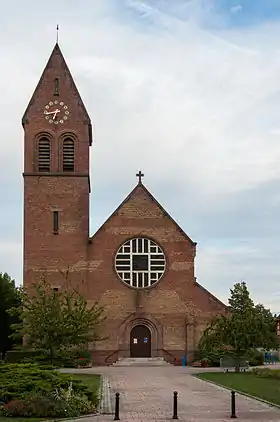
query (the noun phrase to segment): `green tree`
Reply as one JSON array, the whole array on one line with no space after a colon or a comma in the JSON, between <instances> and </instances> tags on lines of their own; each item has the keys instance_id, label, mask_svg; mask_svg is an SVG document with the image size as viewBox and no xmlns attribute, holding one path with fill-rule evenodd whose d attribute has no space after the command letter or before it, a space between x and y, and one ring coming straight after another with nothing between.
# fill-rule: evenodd
<instances>
[{"instance_id":1,"label":"green tree","mask_svg":"<svg viewBox=\"0 0 280 422\"><path fill-rule=\"evenodd\" d=\"M0 355L5 353L13 347L15 341L10 338L11 333L12 335L12 330L11 326L20 321L16 315L12 316L8 312L10 308L20 306L20 298L19 289L15 285L15 281L6 273L0 273L0 332Z\"/></svg>"},{"instance_id":2,"label":"green tree","mask_svg":"<svg viewBox=\"0 0 280 422\"><path fill-rule=\"evenodd\" d=\"M256 312L253 300L251 298L245 282L235 284L233 289L230 290L231 295L229 299L230 310L229 323L226 331L225 340L228 344L232 346L237 356L242 356L253 347L261 347L261 339L258 338L257 325L255 319Z\"/></svg>"},{"instance_id":3,"label":"green tree","mask_svg":"<svg viewBox=\"0 0 280 422\"><path fill-rule=\"evenodd\" d=\"M30 290L22 289L21 294L21 306L12 310L11 313L19 315L21 323L14 325L15 332L14 337L19 336L24 336L27 345L35 348L47 350L53 358L57 351L71 347L84 345L101 338L98 332L98 327L103 319L103 308L96 303L89 307L85 299L78 291L71 288L58 291L54 291L50 285L44 280L38 284L34 284Z\"/></svg>"},{"instance_id":4,"label":"green tree","mask_svg":"<svg viewBox=\"0 0 280 422\"><path fill-rule=\"evenodd\" d=\"M244 314L245 312L249 312L250 313L254 307L254 303L250 296L247 286L245 282L239 282L241 283L236 283L233 288L234 289L230 289L230 293L231 295L228 300L230 308L231 311L235 313Z\"/></svg>"},{"instance_id":5,"label":"green tree","mask_svg":"<svg viewBox=\"0 0 280 422\"><path fill-rule=\"evenodd\" d=\"M256 314L255 319L258 335L261 339L261 344L264 349L273 349L278 348L279 344L279 340L276 331L276 322L275 318L272 313L261 304L257 304L255 307L255 312Z\"/></svg>"},{"instance_id":6,"label":"green tree","mask_svg":"<svg viewBox=\"0 0 280 422\"><path fill-rule=\"evenodd\" d=\"M205 331L199 343L199 349L206 354L210 354L223 349L228 349L232 350L237 358L245 357L252 349L261 348L274 348L278 347L278 341L276 333L276 326L274 317L270 311L260 304L255 305L250 296L247 286L245 282L234 284L234 288L230 290L229 307L229 315L216 317Z\"/></svg>"}]
</instances>

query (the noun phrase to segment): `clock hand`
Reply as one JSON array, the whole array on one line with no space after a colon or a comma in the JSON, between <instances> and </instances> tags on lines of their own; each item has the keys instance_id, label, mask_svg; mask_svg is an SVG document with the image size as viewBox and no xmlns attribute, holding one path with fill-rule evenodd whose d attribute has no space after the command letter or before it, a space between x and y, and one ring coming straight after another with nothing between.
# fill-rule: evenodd
<instances>
[{"instance_id":1,"label":"clock hand","mask_svg":"<svg viewBox=\"0 0 280 422\"><path fill-rule=\"evenodd\" d=\"M44 114L49 115L50 114L54 114L56 112L51 112L45 111Z\"/></svg>"},{"instance_id":2,"label":"clock hand","mask_svg":"<svg viewBox=\"0 0 280 422\"><path fill-rule=\"evenodd\" d=\"M44 114L55 114L61 111L58 109L55 110L50 112L46 111L44 111Z\"/></svg>"},{"instance_id":3,"label":"clock hand","mask_svg":"<svg viewBox=\"0 0 280 422\"><path fill-rule=\"evenodd\" d=\"M59 114L60 110L58 109L56 109L54 113L55 113L53 119L55 119L58 112Z\"/></svg>"}]
</instances>

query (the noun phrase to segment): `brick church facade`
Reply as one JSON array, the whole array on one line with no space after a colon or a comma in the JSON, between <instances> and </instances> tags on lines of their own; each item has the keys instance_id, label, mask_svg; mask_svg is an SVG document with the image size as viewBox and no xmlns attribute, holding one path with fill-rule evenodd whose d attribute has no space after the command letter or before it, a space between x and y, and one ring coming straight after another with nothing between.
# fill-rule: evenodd
<instances>
[{"instance_id":1,"label":"brick church facade","mask_svg":"<svg viewBox=\"0 0 280 422\"><path fill-rule=\"evenodd\" d=\"M213 317L226 311L226 306L196 282L194 271L196 245L162 207L144 185L140 172L134 189L93 236L89 236L89 213L90 179L89 154L92 138L91 122L60 49L56 44L23 117L24 141L24 282L26 287L40 280L43 273L55 289L64 289L66 282L78 287L89 303L97 301L105 306L106 319L101 328L105 339L92 345L93 362L97 364L111 363L122 357L132 356L136 357L163 356L167 361L186 353L190 359L207 324Z\"/></svg>"}]
</instances>

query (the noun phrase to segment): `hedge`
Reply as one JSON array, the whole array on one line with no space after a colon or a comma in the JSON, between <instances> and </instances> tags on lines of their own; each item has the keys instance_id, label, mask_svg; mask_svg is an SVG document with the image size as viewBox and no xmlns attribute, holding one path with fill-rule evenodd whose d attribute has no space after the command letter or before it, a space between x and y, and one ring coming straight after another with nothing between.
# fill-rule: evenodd
<instances>
[{"instance_id":1,"label":"hedge","mask_svg":"<svg viewBox=\"0 0 280 422\"><path fill-rule=\"evenodd\" d=\"M37 349L39 350L17 350L7 351L5 359L6 362L11 363L17 363L21 362L26 358L32 358L40 356L44 354L44 352L45 351Z\"/></svg>"}]
</instances>

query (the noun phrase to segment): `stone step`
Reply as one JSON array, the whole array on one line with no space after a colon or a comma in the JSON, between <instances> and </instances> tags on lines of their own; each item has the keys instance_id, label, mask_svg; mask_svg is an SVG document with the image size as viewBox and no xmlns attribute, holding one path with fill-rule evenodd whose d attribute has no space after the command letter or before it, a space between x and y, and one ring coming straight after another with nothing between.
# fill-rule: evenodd
<instances>
[{"instance_id":1,"label":"stone step","mask_svg":"<svg viewBox=\"0 0 280 422\"><path fill-rule=\"evenodd\" d=\"M114 362L114 366L170 366L170 364L165 361L163 357L156 357L152 358L119 358L119 359L115 364Z\"/></svg>"}]
</instances>

